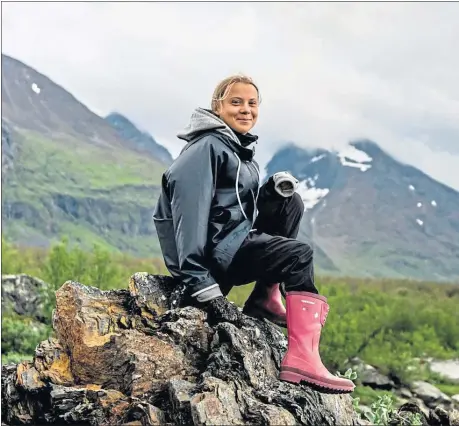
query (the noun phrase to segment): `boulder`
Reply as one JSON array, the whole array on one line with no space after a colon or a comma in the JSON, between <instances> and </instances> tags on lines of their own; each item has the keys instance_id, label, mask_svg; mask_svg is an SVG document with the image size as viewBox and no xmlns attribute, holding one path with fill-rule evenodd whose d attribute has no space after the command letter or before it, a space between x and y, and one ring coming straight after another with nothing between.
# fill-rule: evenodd
<instances>
[{"instance_id":1,"label":"boulder","mask_svg":"<svg viewBox=\"0 0 459 426\"><path fill-rule=\"evenodd\" d=\"M408 399L412 398L413 396L411 392L408 388L400 388L397 393L403 398L407 398Z\"/></svg>"},{"instance_id":2,"label":"boulder","mask_svg":"<svg viewBox=\"0 0 459 426\"><path fill-rule=\"evenodd\" d=\"M20 315L32 318L39 322L46 322L46 318L45 305L47 304L49 295L49 284L38 278L25 274L20 274L16 275L2 275L1 298L2 296L2 311L6 312L11 310Z\"/></svg>"},{"instance_id":3,"label":"boulder","mask_svg":"<svg viewBox=\"0 0 459 426\"><path fill-rule=\"evenodd\" d=\"M420 423L415 423L418 424L436 426L459 426L459 412L456 411L448 412L444 409L440 407L430 410L427 413L422 409L413 401L405 404L402 406L393 414L391 419L388 424L391 425L407 425L412 424L412 415L415 414L419 416Z\"/></svg>"},{"instance_id":4,"label":"boulder","mask_svg":"<svg viewBox=\"0 0 459 426\"><path fill-rule=\"evenodd\" d=\"M439 374L449 380L454 381L459 383L459 359L453 359L449 360L429 360L430 363L429 366L432 371Z\"/></svg>"},{"instance_id":5,"label":"boulder","mask_svg":"<svg viewBox=\"0 0 459 426\"><path fill-rule=\"evenodd\" d=\"M428 407L433 408L439 405L439 404L447 406L451 404L451 399L432 384L422 381L414 381L411 385L411 390L413 393L415 395L422 400L423 400Z\"/></svg>"},{"instance_id":6,"label":"boulder","mask_svg":"<svg viewBox=\"0 0 459 426\"><path fill-rule=\"evenodd\" d=\"M369 365L365 365L366 368L361 371L360 376L360 380L363 385L369 386L375 389L388 390L392 390L395 385L393 381L388 377L380 373L373 367Z\"/></svg>"},{"instance_id":7,"label":"boulder","mask_svg":"<svg viewBox=\"0 0 459 426\"><path fill-rule=\"evenodd\" d=\"M357 373L359 381L364 385L375 389L386 390L391 390L395 387L395 383L389 377L385 375L380 373L374 366L367 364L358 357L355 357L349 360L348 365L354 369Z\"/></svg>"},{"instance_id":8,"label":"boulder","mask_svg":"<svg viewBox=\"0 0 459 426\"><path fill-rule=\"evenodd\" d=\"M192 307L181 307L173 281L167 277L138 273L132 276L127 290L104 291L69 280L56 293L56 308L53 314L54 337L39 343L33 361L2 366L2 412L4 421L9 424L67 424L108 425L196 424L203 425L256 424L279 425L312 424L333 425L337 424L356 425L360 422L353 408L351 395L321 393L306 385L294 385L278 380L279 367L287 345L281 329L267 321L261 321L245 316L241 327L227 322L209 324L205 311Z\"/></svg>"}]
</instances>

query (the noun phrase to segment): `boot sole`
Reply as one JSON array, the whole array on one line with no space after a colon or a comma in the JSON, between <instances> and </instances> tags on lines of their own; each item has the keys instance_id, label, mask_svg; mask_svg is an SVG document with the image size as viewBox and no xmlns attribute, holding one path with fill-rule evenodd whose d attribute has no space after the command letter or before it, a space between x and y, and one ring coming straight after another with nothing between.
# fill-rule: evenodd
<instances>
[{"instance_id":1,"label":"boot sole","mask_svg":"<svg viewBox=\"0 0 459 426\"><path fill-rule=\"evenodd\" d=\"M281 370L279 377L281 381L285 381L290 383L299 384L302 382L306 382L308 384L318 388L319 392L324 389L332 393L351 393L355 390L355 386L351 387L345 386L334 385L307 375L304 373L301 374L293 371L287 370Z\"/></svg>"},{"instance_id":2,"label":"boot sole","mask_svg":"<svg viewBox=\"0 0 459 426\"><path fill-rule=\"evenodd\" d=\"M286 321L279 320L277 316L275 316L268 311L265 310L257 307L251 306L252 307L246 309L245 306L242 312L244 314L260 320L266 319L271 322L281 327L287 328L287 324Z\"/></svg>"}]
</instances>

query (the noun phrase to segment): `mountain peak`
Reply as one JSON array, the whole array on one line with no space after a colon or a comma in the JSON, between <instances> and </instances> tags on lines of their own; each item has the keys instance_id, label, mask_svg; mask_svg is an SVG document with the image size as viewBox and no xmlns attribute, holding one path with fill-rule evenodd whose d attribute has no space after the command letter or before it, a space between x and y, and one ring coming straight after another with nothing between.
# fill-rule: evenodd
<instances>
[{"instance_id":1,"label":"mountain peak","mask_svg":"<svg viewBox=\"0 0 459 426\"><path fill-rule=\"evenodd\" d=\"M387 276L400 276L412 278L441 280L459 277L458 257L459 207L459 193L433 179L415 167L400 163L371 140L361 139L351 142L343 147L331 150L311 150L292 145L285 147L273 156L267 167L267 177L283 170L291 172L299 181L297 193L301 196L306 211L299 235L306 240L311 241L344 273ZM319 253L319 264L324 260Z\"/></svg>"},{"instance_id":2,"label":"mountain peak","mask_svg":"<svg viewBox=\"0 0 459 426\"><path fill-rule=\"evenodd\" d=\"M131 142L134 142L138 147L151 153L162 162L167 165L171 164L173 160L171 155L168 150L157 142L151 134L142 131L130 120L122 114L118 112L112 112L105 117L105 121L111 125L123 138Z\"/></svg>"},{"instance_id":3,"label":"mountain peak","mask_svg":"<svg viewBox=\"0 0 459 426\"><path fill-rule=\"evenodd\" d=\"M372 157L377 157L381 155L389 155L384 151L383 151L379 145L375 142L371 140L367 139L360 139L349 142L349 145L354 147L355 148L364 152L369 156Z\"/></svg>"},{"instance_id":4,"label":"mountain peak","mask_svg":"<svg viewBox=\"0 0 459 426\"><path fill-rule=\"evenodd\" d=\"M121 127L134 129L138 130L137 126L130 120L125 116L122 114L115 111L107 115L104 119L112 125L112 126L117 127Z\"/></svg>"},{"instance_id":5,"label":"mountain peak","mask_svg":"<svg viewBox=\"0 0 459 426\"><path fill-rule=\"evenodd\" d=\"M366 150L358 149L362 146L360 144L354 145L349 143L347 146L340 150L336 152L336 154L342 164L340 165L357 168L364 172L372 167L371 163L373 159ZM369 151L372 152L372 150Z\"/></svg>"}]
</instances>

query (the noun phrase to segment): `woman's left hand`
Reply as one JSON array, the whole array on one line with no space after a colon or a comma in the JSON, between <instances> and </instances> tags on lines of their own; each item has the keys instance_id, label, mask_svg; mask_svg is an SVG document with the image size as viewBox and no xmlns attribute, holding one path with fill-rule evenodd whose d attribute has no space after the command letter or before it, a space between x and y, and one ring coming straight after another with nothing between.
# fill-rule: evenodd
<instances>
[{"instance_id":1,"label":"woman's left hand","mask_svg":"<svg viewBox=\"0 0 459 426\"><path fill-rule=\"evenodd\" d=\"M229 301L225 296L221 296L204 303L206 306L205 310L206 310L208 314L208 319L209 323L229 322L234 324L237 326L242 326L244 316L237 306Z\"/></svg>"}]
</instances>

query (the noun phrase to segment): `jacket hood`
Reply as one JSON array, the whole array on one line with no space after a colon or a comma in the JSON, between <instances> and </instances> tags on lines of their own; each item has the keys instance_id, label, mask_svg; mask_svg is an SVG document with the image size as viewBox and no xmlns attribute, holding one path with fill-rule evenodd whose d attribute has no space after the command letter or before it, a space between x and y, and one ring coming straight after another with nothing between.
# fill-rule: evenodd
<instances>
[{"instance_id":1,"label":"jacket hood","mask_svg":"<svg viewBox=\"0 0 459 426\"><path fill-rule=\"evenodd\" d=\"M221 119L209 110L202 108L197 108L193 113L187 127L181 132L177 134L177 137L186 141L189 142L200 134L209 131L214 130L228 137L239 146L240 142L233 130Z\"/></svg>"}]
</instances>

